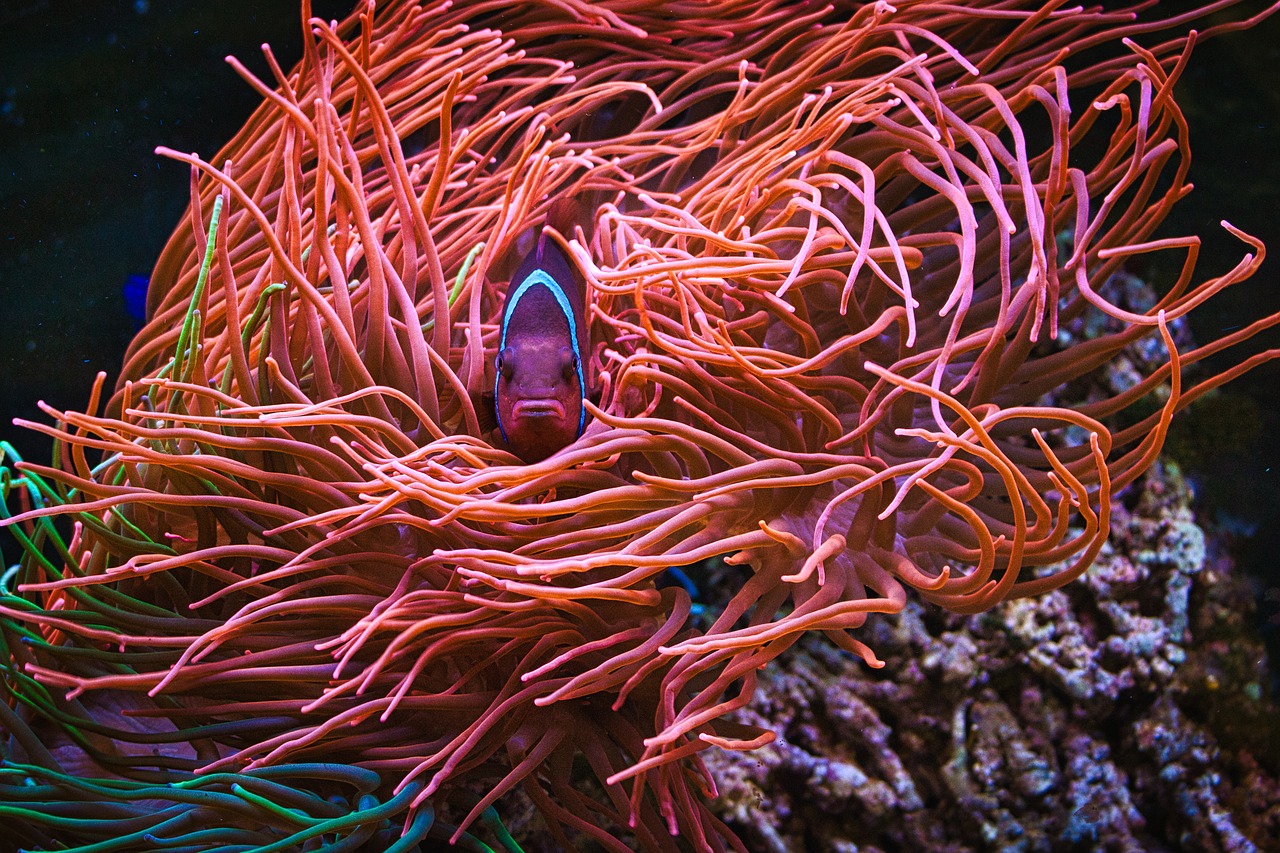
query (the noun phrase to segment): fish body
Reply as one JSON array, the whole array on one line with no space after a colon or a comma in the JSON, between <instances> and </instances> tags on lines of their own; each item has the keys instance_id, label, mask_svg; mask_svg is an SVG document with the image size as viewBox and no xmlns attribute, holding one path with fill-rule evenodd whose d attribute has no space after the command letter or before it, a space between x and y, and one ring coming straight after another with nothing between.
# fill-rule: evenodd
<instances>
[{"instance_id":1,"label":"fish body","mask_svg":"<svg viewBox=\"0 0 1280 853\"><path fill-rule=\"evenodd\" d=\"M500 433L512 451L528 464L544 459L581 437L586 422L584 357L586 349L584 285L565 249L544 231L511 279L503 307L499 349L495 364L495 412Z\"/></svg>"}]
</instances>

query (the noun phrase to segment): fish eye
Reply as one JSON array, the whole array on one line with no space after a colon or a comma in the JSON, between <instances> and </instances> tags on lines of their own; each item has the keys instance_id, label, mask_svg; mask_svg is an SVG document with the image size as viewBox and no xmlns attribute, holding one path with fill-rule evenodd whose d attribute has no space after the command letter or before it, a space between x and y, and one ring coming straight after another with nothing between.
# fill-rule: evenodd
<instances>
[{"instance_id":1,"label":"fish eye","mask_svg":"<svg viewBox=\"0 0 1280 853\"><path fill-rule=\"evenodd\" d=\"M496 369L501 376L509 381L513 377L514 369L515 354L513 348L509 346L500 351L497 356L495 364Z\"/></svg>"},{"instance_id":2,"label":"fish eye","mask_svg":"<svg viewBox=\"0 0 1280 853\"><path fill-rule=\"evenodd\" d=\"M579 364L579 359L576 353L569 347L563 347L560 352L562 376L567 380L574 378L577 372Z\"/></svg>"}]
</instances>

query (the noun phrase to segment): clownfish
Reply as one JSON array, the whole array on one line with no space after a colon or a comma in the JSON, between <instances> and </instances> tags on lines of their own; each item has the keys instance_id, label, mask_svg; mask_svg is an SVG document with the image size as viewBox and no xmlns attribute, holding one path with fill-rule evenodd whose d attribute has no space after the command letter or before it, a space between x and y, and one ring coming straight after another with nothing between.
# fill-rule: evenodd
<instances>
[{"instance_id":1,"label":"clownfish","mask_svg":"<svg viewBox=\"0 0 1280 853\"><path fill-rule=\"evenodd\" d=\"M560 244L543 230L510 281L502 312L499 348L495 361L494 406L498 428L511 451L527 463L538 462L580 438L586 425L584 356L588 353L585 320L585 286L580 274Z\"/></svg>"}]
</instances>

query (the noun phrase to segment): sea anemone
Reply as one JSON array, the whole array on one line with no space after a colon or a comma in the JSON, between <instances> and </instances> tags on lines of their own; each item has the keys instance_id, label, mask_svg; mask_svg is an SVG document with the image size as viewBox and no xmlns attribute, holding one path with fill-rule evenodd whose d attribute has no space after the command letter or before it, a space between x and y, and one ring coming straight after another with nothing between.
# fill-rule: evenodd
<instances>
[{"instance_id":1,"label":"sea anemone","mask_svg":"<svg viewBox=\"0 0 1280 853\"><path fill-rule=\"evenodd\" d=\"M1274 315L1200 346L1178 344L1178 322L1216 293L1249 277L1263 260L1262 244L1224 223L1249 249L1237 267L1196 283L1197 238L1156 237L1158 224L1189 188L1187 127L1171 93L1198 36L1185 30L1193 15L1161 21L1055 3L876 3L416 2L391 0L335 24L312 19L303 62L267 84L231 60L265 102L215 158L161 150L192 167L192 206L155 266L145 327L133 343L112 396L100 378L86 412L48 410L56 424L25 424L58 440L54 465L16 464L2 482L25 559L5 577L0 613L6 655L0 723L14 735L0 778L27 843L164 838L179 849L285 849L323 841L350 850L374 838L403 851L434 832L458 842L484 819L510 848L491 807L519 787L561 848L743 850L707 806L716 784L698 757L706 749L752 749L773 735L725 721L752 696L757 671L811 631L877 666L855 632L872 613L896 613L911 594L960 613L1056 588L1085 572L1107 539L1111 496L1153 464L1176 411L1274 352L1191 382L1194 365L1280 320ZM583 437L537 464L522 464L487 426L500 309L522 242L559 198L574 198L586 215L557 238L579 265L590 291L589 420ZM1122 305L1108 282L1132 257L1176 252L1186 261L1154 305ZM1062 397L1135 345L1167 354L1126 388L1068 407ZM726 600L704 608L670 574L725 574Z\"/></svg>"}]
</instances>

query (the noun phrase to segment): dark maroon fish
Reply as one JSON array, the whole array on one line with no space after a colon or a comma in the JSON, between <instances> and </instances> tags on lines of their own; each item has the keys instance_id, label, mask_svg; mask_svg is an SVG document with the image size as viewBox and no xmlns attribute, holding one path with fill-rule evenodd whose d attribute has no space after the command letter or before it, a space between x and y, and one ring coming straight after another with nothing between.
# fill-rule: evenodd
<instances>
[{"instance_id":1,"label":"dark maroon fish","mask_svg":"<svg viewBox=\"0 0 1280 853\"><path fill-rule=\"evenodd\" d=\"M567 446L582 435L586 419L584 402L586 391L583 356L586 351L584 285L570 258L556 240L544 231L511 280L503 309L499 352L496 360L495 407L498 426L510 449L526 463L539 461Z\"/></svg>"}]
</instances>

